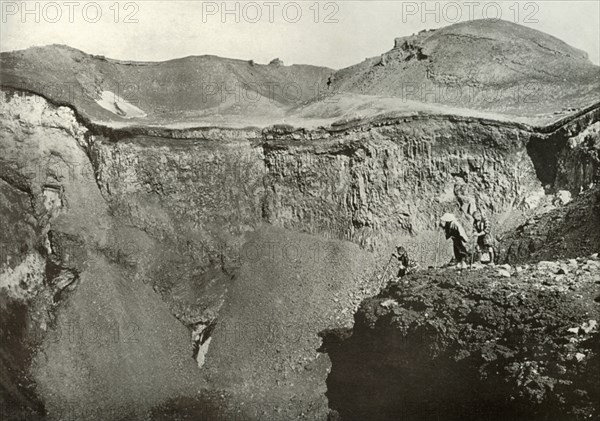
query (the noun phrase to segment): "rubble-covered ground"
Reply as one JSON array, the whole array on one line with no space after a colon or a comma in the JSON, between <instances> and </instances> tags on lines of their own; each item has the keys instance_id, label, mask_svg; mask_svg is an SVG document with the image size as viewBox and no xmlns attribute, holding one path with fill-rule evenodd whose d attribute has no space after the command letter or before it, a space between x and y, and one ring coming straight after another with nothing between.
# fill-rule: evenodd
<instances>
[{"instance_id":1,"label":"rubble-covered ground","mask_svg":"<svg viewBox=\"0 0 600 421\"><path fill-rule=\"evenodd\" d=\"M490 267L477 264L465 270L450 268L434 269L414 274L392 283L378 296L364 301L355 317L353 332L324 331L324 349L332 359L332 370L327 382L331 412L345 420L573 420L596 419L600 416L600 336L598 325L600 318L600 261L597 253L587 257L514 266L506 265Z\"/></svg>"},{"instance_id":2,"label":"rubble-covered ground","mask_svg":"<svg viewBox=\"0 0 600 421\"><path fill-rule=\"evenodd\" d=\"M502 240L501 261L516 262L574 257L592 253L600 249L600 188L596 188L579 195L577 199L563 206L548 205L537 210L536 214L505 236Z\"/></svg>"}]
</instances>

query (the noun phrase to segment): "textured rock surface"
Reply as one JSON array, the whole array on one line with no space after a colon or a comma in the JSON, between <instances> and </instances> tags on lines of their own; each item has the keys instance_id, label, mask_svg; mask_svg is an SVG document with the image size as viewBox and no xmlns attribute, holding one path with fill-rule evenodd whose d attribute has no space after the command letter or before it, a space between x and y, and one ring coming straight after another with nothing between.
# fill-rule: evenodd
<instances>
[{"instance_id":1,"label":"textured rock surface","mask_svg":"<svg viewBox=\"0 0 600 421\"><path fill-rule=\"evenodd\" d=\"M328 396L331 408L338 411L344 420L434 420L438 419L459 420L499 419L530 420L579 420L596 418L599 413L600 392L597 376L600 359L600 338L597 326L600 310L596 297L600 291L600 260L584 258L572 261L547 262L503 269L509 273L508 280L496 269L480 269L461 273L451 269L426 272L410 276L398 284L392 284L377 297L364 301L355 317L355 326L349 337L347 332L326 333L324 347L332 360L332 370L328 380Z\"/></svg>"},{"instance_id":2,"label":"textured rock surface","mask_svg":"<svg viewBox=\"0 0 600 421\"><path fill-rule=\"evenodd\" d=\"M71 108L56 108L37 96L7 96L3 95L1 114L3 125L0 134L2 191L7 201L1 205L9 207L6 213L9 236L2 236L3 262L0 277L3 320L14 322L2 327L3 343L2 366L17 373L2 373L3 406L19 406L30 417L44 414L53 419L76 418L105 419L106 411L120 411L115 417L152 406L202 385L200 379L194 375L195 365L192 359L188 333L151 289L135 279L133 269L115 262L126 237L133 238L135 233L110 216L108 206L100 194L89 159L80 145L84 142L87 130L77 122Z\"/></svg>"},{"instance_id":3,"label":"textured rock surface","mask_svg":"<svg viewBox=\"0 0 600 421\"><path fill-rule=\"evenodd\" d=\"M564 149L558 159L559 165L557 173L556 184L558 188L564 188L574 193L578 193L600 183L600 122L596 122L575 136L569 138L568 143L568 147Z\"/></svg>"},{"instance_id":4,"label":"textured rock surface","mask_svg":"<svg viewBox=\"0 0 600 421\"><path fill-rule=\"evenodd\" d=\"M555 206L550 204L540 207L537 213L503 238L500 253L500 260L512 263L535 260L549 260L557 258L574 258L600 251L600 190L596 188L581 195L573 201L564 206Z\"/></svg>"},{"instance_id":5,"label":"textured rock surface","mask_svg":"<svg viewBox=\"0 0 600 421\"><path fill-rule=\"evenodd\" d=\"M211 385L218 389L230 389L239 397L233 401L242 401L249 407L241 411L249 419L266 419L276 413L276 419L296 419L303 412L312 419L323 419L327 416L326 386L324 381L330 368L329 359L315 351L321 345L317 332L328 327L344 327L351 323L354 305L369 294L361 286L368 281L374 267L373 256L352 244L270 227L249 234L241 253L245 257L234 283L229 291L226 303L219 313L219 321L215 328L204 368Z\"/></svg>"},{"instance_id":6,"label":"textured rock surface","mask_svg":"<svg viewBox=\"0 0 600 421\"><path fill-rule=\"evenodd\" d=\"M559 160L560 152L567 149L568 133L576 133L598 118L598 111L592 111L547 134L534 132L516 125L461 118L393 119L367 124L351 124L333 129L307 131L284 126L263 130L225 130L211 129L173 132L149 131L152 136L126 131L92 137L88 147L101 188L115 213L129 219L130 223L162 237L172 237L193 230L195 237L189 245L196 254L202 249L214 261L221 259L227 267L227 248L238 247L240 235L262 221L290 229L353 242L370 249L384 248L399 241L427 246L418 252L426 266L447 257L447 249L440 247L435 225L437 216L447 211L458 212L466 226L470 225L469 213L478 207L494 218L498 233L515 222L514 216L537 206L544 195L543 184L551 191L558 171L574 160L567 152ZM175 231L167 232L168 220L176 221ZM561 185L575 178L563 175ZM168 142L158 135L178 138Z\"/></svg>"},{"instance_id":7,"label":"textured rock surface","mask_svg":"<svg viewBox=\"0 0 600 421\"><path fill-rule=\"evenodd\" d=\"M379 239L397 241L397 237L426 234L435 229L436 218L445 211L457 211L465 215L477 207L496 214L523 206L526 198L541 188L525 146L532 134L516 129L474 121L424 120L395 120L387 124L352 127L331 133L311 134L294 133L283 139L268 140L265 146L271 187L267 199L268 218L270 222L327 236L347 239L367 247L376 245Z\"/></svg>"}]
</instances>

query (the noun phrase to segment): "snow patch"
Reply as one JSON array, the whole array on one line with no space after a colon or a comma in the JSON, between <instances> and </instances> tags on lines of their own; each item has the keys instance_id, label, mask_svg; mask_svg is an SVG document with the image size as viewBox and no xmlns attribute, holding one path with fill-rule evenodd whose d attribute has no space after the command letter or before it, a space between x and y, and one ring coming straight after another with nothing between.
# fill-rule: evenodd
<instances>
[{"instance_id":1,"label":"snow patch","mask_svg":"<svg viewBox=\"0 0 600 421\"><path fill-rule=\"evenodd\" d=\"M205 362L206 355L208 351L210 343L212 339L213 338L208 338L205 342L199 345L198 352L196 356L196 360L199 368L202 368Z\"/></svg>"},{"instance_id":2,"label":"snow patch","mask_svg":"<svg viewBox=\"0 0 600 421\"><path fill-rule=\"evenodd\" d=\"M110 91L103 91L100 99L96 101L101 107L123 118L144 118L148 115L144 111L126 101L125 99Z\"/></svg>"},{"instance_id":3,"label":"snow patch","mask_svg":"<svg viewBox=\"0 0 600 421\"><path fill-rule=\"evenodd\" d=\"M214 321L210 323L204 323L200 322L195 325L192 330L192 341L194 345L194 358L196 359L198 367L202 368L205 362L206 355L208 351L212 338L211 335L216 322Z\"/></svg>"}]
</instances>

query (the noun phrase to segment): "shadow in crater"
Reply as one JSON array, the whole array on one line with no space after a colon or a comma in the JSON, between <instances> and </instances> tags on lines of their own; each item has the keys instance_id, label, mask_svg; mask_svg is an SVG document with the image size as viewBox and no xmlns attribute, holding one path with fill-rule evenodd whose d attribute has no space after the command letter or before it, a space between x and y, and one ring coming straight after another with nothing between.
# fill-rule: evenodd
<instances>
[{"instance_id":1,"label":"shadow in crater","mask_svg":"<svg viewBox=\"0 0 600 421\"><path fill-rule=\"evenodd\" d=\"M555 134L547 138L539 138L535 137L530 140L527 145L527 152L532 161L538 178L544 187L548 185L553 187L555 182L558 170L558 162L561 151L566 147L567 139L563 136L559 134Z\"/></svg>"},{"instance_id":2,"label":"shadow in crater","mask_svg":"<svg viewBox=\"0 0 600 421\"><path fill-rule=\"evenodd\" d=\"M328 330L320 333L324 343L319 351L329 354L332 365L331 371L327 379L327 395L330 411L329 420L358 421L515 421L550 420L547 416L553 413L552 407L544 414L535 414L531 409L510 400L511 393L500 375L482 380L479 370L484 363L480 354L469 356L459 361L450 357L456 350L441 352L437 355L431 355L436 335L426 331L403 337L396 328L388 328L381 326L375 331Z\"/></svg>"}]
</instances>

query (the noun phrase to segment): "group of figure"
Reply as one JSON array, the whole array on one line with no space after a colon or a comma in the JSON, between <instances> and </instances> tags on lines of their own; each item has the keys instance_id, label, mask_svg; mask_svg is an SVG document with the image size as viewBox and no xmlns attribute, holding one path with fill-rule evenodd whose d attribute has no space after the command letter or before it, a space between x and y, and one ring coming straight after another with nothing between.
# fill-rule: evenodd
<instances>
[{"instance_id":1,"label":"group of figure","mask_svg":"<svg viewBox=\"0 0 600 421\"><path fill-rule=\"evenodd\" d=\"M451 239L453 243L454 263L461 267L465 267L471 259L472 255L469 251L469 239L466 232L454 214L450 213L445 213L440 220L440 226L444 231L446 239ZM494 247L491 234L491 227L487 218L484 217L480 211L476 211L472 214L473 220L474 236L476 240L479 258L480 262L493 264L495 259Z\"/></svg>"},{"instance_id":2,"label":"group of figure","mask_svg":"<svg viewBox=\"0 0 600 421\"><path fill-rule=\"evenodd\" d=\"M469 236L454 214L450 213L446 213L440 219L439 225L444 231L446 239L451 239L453 244L453 252L454 256L451 262L456 264L460 268L465 268L468 262L472 264L473 252L469 250ZM473 235L476 239L477 249L480 263L494 264L495 258L494 246L491 233L491 226L487 218L484 217L480 211L476 211L472 214L473 220ZM414 271L418 266L416 262L409 257L408 253L404 247L398 246L391 257L397 261L399 269L396 278L400 278Z\"/></svg>"}]
</instances>

